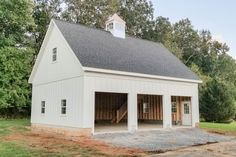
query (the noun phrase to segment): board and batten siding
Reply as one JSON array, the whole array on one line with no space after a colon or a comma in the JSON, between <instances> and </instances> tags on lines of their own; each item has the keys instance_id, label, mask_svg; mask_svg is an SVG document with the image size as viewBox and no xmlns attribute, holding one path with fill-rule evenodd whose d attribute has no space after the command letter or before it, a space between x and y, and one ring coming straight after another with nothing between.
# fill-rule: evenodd
<instances>
[{"instance_id":1,"label":"board and batten siding","mask_svg":"<svg viewBox=\"0 0 236 157\"><path fill-rule=\"evenodd\" d=\"M83 95L83 78L81 77L77 77L79 78L75 78L59 81L54 82L42 85L34 86L33 87L32 109L31 118L31 123L36 124L42 124L58 126L75 127L81 128L82 113ZM66 115L62 115L61 112L61 101L62 99L66 99ZM45 114L41 114L41 101L45 101Z\"/></svg>"},{"instance_id":2,"label":"board and batten siding","mask_svg":"<svg viewBox=\"0 0 236 157\"><path fill-rule=\"evenodd\" d=\"M61 33L55 24L52 22L50 25L49 31L47 33L48 38L46 38L42 47L39 54L40 58L38 61L36 70L35 75L32 80L32 103L31 124L43 124L55 126L76 127L82 127L82 116L83 94L83 72L82 67L76 56L68 45ZM61 100L66 98L67 104L67 115L61 115ZM52 62L52 54L53 48L57 48L57 58L56 62ZM45 101L45 113L43 116L41 113L41 101Z\"/></svg>"},{"instance_id":3,"label":"board and batten siding","mask_svg":"<svg viewBox=\"0 0 236 157\"><path fill-rule=\"evenodd\" d=\"M84 77L84 100L83 111L83 127L93 128L94 132L94 113L95 105L94 107L95 102L94 98L95 96L95 92L103 92L124 93L128 93L128 127L129 131L137 130L137 94L141 94L160 95L163 97L163 124L164 128L171 127L171 96L186 96L191 97L192 111L192 126L199 122L198 92L198 84L196 83L183 82L163 80L143 78L110 74L90 72L85 72Z\"/></svg>"}]
</instances>

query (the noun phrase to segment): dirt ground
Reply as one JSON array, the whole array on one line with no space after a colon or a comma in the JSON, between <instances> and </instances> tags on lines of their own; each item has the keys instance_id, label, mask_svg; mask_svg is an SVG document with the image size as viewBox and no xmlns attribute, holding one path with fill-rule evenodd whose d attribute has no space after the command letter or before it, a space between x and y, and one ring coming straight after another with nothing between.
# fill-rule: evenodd
<instances>
[{"instance_id":1,"label":"dirt ground","mask_svg":"<svg viewBox=\"0 0 236 157\"><path fill-rule=\"evenodd\" d=\"M17 133L17 132L4 137L4 140L11 141L20 141L31 148L35 148L39 149L46 150L53 152L61 152L68 151L75 152L73 156L79 157L78 149L91 149L96 150L102 153L95 156L138 156L167 157L197 157L207 156L208 157L227 157L236 156L236 139L226 142L222 142L218 143L199 146L190 147L173 151L163 153L153 152L146 152L140 149L132 149L116 147L107 144L100 140L97 140L93 138L85 137L80 137L79 139L69 140L56 138L49 136L44 136L27 132L29 133Z\"/></svg>"},{"instance_id":2,"label":"dirt ground","mask_svg":"<svg viewBox=\"0 0 236 157\"><path fill-rule=\"evenodd\" d=\"M162 154L150 155L153 157L235 157L236 155L236 139L231 141L225 142L223 142L212 144L200 146L196 146L178 150L174 151L167 152Z\"/></svg>"},{"instance_id":3,"label":"dirt ground","mask_svg":"<svg viewBox=\"0 0 236 157\"><path fill-rule=\"evenodd\" d=\"M75 151L75 155L77 150L83 148L87 149L96 150L108 156L145 156L147 155L144 151L135 149L126 149L112 146L105 143L101 141L97 140L87 137L79 137L79 139L69 140L56 138L49 136L44 136L36 134L30 133L25 133L23 134L19 133L15 133L5 137L4 136L4 140L11 141L20 141L28 146L32 148L36 148L45 150L53 152L64 152L65 150L70 151ZM105 156L103 155L99 155L98 153L98 156ZM78 153L78 157L80 156Z\"/></svg>"}]
</instances>

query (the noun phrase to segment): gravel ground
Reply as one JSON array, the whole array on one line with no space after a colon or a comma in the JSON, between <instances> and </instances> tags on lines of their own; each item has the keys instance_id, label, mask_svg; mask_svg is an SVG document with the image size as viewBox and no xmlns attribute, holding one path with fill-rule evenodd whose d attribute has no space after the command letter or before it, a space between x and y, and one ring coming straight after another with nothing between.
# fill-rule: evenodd
<instances>
[{"instance_id":1,"label":"gravel ground","mask_svg":"<svg viewBox=\"0 0 236 157\"><path fill-rule=\"evenodd\" d=\"M217 143L215 144L206 145L194 147L191 147L173 151L168 152L160 154L152 155L149 157L235 157L236 155L236 140L232 140L230 141Z\"/></svg>"},{"instance_id":2,"label":"gravel ground","mask_svg":"<svg viewBox=\"0 0 236 157\"><path fill-rule=\"evenodd\" d=\"M200 129L192 128L180 128L178 129L161 130L149 131L140 131L133 133L114 133L95 135L94 136L95 139L99 139L104 141L115 146L131 148L135 148L142 149L146 151L155 151L159 152L171 150L175 150L177 149L195 145L199 145L203 144L219 142L228 141L232 139L233 139L233 137L214 134L208 133Z\"/></svg>"}]
</instances>

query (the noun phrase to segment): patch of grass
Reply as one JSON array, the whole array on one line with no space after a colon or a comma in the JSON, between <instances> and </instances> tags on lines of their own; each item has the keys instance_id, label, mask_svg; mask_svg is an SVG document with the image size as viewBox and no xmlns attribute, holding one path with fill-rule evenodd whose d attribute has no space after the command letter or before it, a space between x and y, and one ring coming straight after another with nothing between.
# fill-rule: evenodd
<instances>
[{"instance_id":1,"label":"patch of grass","mask_svg":"<svg viewBox=\"0 0 236 157\"><path fill-rule=\"evenodd\" d=\"M24 145L20 145L14 142L2 142L1 140L0 145L0 156L3 157L64 157L64 155L57 154L53 152L47 151L38 150L30 148L25 147Z\"/></svg>"},{"instance_id":2,"label":"patch of grass","mask_svg":"<svg viewBox=\"0 0 236 157\"><path fill-rule=\"evenodd\" d=\"M12 131L22 132L27 131L26 125L27 126L31 125L30 124L30 120L28 119L0 119L0 136L8 135L8 134L12 133Z\"/></svg>"},{"instance_id":3,"label":"patch of grass","mask_svg":"<svg viewBox=\"0 0 236 157\"><path fill-rule=\"evenodd\" d=\"M228 123L230 124L222 123L213 123L205 122L201 122L200 124L200 128L205 129L206 129L217 132L224 133L231 133L236 134L236 122Z\"/></svg>"}]
</instances>

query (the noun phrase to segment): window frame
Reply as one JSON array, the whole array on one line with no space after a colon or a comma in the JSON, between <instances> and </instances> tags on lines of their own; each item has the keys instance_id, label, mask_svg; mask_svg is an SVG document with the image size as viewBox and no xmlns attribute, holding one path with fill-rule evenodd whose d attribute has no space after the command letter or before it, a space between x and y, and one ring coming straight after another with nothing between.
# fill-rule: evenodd
<instances>
[{"instance_id":1,"label":"window frame","mask_svg":"<svg viewBox=\"0 0 236 157\"><path fill-rule=\"evenodd\" d=\"M186 103L184 103L184 114L190 114L190 104Z\"/></svg>"},{"instance_id":2,"label":"window frame","mask_svg":"<svg viewBox=\"0 0 236 157\"><path fill-rule=\"evenodd\" d=\"M44 115L45 115L46 111L46 101L41 101L41 114Z\"/></svg>"},{"instance_id":3,"label":"window frame","mask_svg":"<svg viewBox=\"0 0 236 157\"><path fill-rule=\"evenodd\" d=\"M150 112L150 104L146 102L144 102L143 105L143 113L146 114Z\"/></svg>"},{"instance_id":4,"label":"window frame","mask_svg":"<svg viewBox=\"0 0 236 157\"><path fill-rule=\"evenodd\" d=\"M67 113L67 100L66 99L62 99L61 102L61 110L60 114L62 115L66 115Z\"/></svg>"},{"instance_id":5,"label":"window frame","mask_svg":"<svg viewBox=\"0 0 236 157\"><path fill-rule=\"evenodd\" d=\"M171 109L172 113L177 113L177 102L171 102ZM174 108L174 106L175 106L175 107Z\"/></svg>"},{"instance_id":6,"label":"window frame","mask_svg":"<svg viewBox=\"0 0 236 157\"><path fill-rule=\"evenodd\" d=\"M54 47L52 50L52 63L58 62L57 61L58 58L57 47Z\"/></svg>"}]
</instances>

